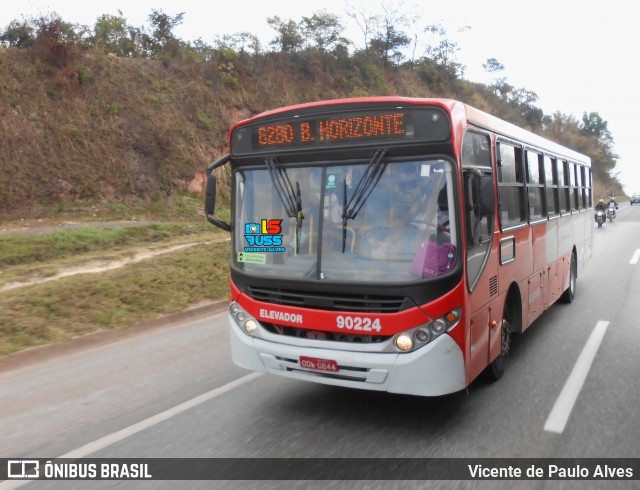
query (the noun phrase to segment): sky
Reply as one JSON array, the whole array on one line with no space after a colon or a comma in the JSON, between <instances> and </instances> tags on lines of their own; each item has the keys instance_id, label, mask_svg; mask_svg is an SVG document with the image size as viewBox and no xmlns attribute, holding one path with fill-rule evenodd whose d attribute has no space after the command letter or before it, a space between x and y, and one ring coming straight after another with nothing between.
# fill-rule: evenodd
<instances>
[{"instance_id":1,"label":"sky","mask_svg":"<svg viewBox=\"0 0 640 490\"><path fill-rule=\"evenodd\" d=\"M512 0L403 0L404 12L417 19L415 25L400 30L425 36L423 26L440 23L446 30L448 38L456 42L460 48L455 59L466 67L464 79L489 84L495 76L481 68L488 58L495 58L506 67L500 74L510 85L537 93L537 105L548 115L558 111L581 119L583 112L597 112L607 123L614 142L614 150L619 156L615 170L627 193L640 192L640 161L634 157L637 137L632 117L640 102L635 98L638 73L637 62L640 51L640 3L627 0L590 1L580 0L537 0L531 3ZM354 21L347 16L347 8L364 9L368 15L381 13L383 2L356 0L323 0L316 2L281 0L277 2L242 0L236 3L198 0L112 0L105 2L86 0L25 0L10 2L5 0L0 11L0 28L6 27L11 20L55 12L68 22L92 26L101 14L123 15L132 26L149 26L148 17L153 8L173 17L184 12L183 23L174 29L175 36L185 41L200 39L210 44L223 35L244 32L254 33L266 48L276 33L267 23L267 18L278 15L281 19L298 21L323 9L340 17L345 27L344 35L358 48L364 45L364 36ZM385 5L399 5L399 0L386 0Z\"/></svg>"}]
</instances>

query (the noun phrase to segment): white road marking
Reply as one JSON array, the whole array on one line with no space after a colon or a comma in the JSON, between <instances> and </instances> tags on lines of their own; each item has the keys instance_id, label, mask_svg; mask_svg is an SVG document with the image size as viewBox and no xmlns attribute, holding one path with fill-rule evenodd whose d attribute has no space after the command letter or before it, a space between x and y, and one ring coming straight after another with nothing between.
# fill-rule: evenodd
<instances>
[{"instance_id":1,"label":"white road marking","mask_svg":"<svg viewBox=\"0 0 640 490\"><path fill-rule=\"evenodd\" d=\"M575 365L551 411L544 426L544 430L549 432L562 433L565 427L571 412L587 376L593 361L606 332L609 322L607 321L599 321L596 325L577 360Z\"/></svg>"},{"instance_id":2,"label":"white road marking","mask_svg":"<svg viewBox=\"0 0 640 490\"><path fill-rule=\"evenodd\" d=\"M228 392L262 375L262 373L252 373L245 376L174 407L126 428L111 434L58 457L61 458L83 458L104 448L129 437L168 419Z\"/></svg>"},{"instance_id":3,"label":"white road marking","mask_svg":"<svg viewBox=\"0 0 640 490\"><path fill-rule=\"evenodd\" d=\"M630 261L631 266L632 265L636 265L639 262L640 258L640 249L636 249L636 250Z\"/></svg>"},{"instance_id":4,"label":"white road marking","mask_svg":"<svg viewBox=\"0 0 640 490\"><path fill-rule=\"evenodd\" d=\"M85 457L157 424L228 392L263 375L263 373L254 372L220 387L167 410L126 428L108 435L69 452L57 457L76 459ZM30 480L15 480L0 483L0 490L8 490L18 488L30 482Z\"/></svg>"}]
</instances>

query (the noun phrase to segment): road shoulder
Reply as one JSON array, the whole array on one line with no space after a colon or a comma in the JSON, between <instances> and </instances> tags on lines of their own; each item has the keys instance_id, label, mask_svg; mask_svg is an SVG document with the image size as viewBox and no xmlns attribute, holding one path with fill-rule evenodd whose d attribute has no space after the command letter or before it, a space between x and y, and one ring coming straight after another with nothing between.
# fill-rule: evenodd
<instances>
[{"instance_id":1,"label":"road shoulder","mask_svg":"<svg viewBox=\"0 0 640 490\"><path fill-rule=\"evenodd\" d=\"M68 341L28 348L15 353L0 357L0 373L10 372L28 366L50 361L67 355L113 343L163 328L171 328L187 322L195 321L225 310L228 305L228 301L208 302L196 305L183 311L162 316L127 327L118 329L102 330L94 332L74 338Z\"/></svg>"}]
</instances>

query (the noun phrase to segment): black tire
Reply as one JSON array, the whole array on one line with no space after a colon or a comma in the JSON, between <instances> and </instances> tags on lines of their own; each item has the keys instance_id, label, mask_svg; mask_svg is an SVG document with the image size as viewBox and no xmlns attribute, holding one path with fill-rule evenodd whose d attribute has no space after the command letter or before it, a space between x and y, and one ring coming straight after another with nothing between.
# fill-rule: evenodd
<instances>
[{"instance_id":1,"label":"black tire","mask_svg":"<svg viewBox=\"0 0 640 490\"><path fill-rule=\"evenodd\" d=\"M506 360L507 360L511 345L511 335L509 323L506 319L503 319L502 323L501 336L502 334L501 345L502 349L500 354L488 367L486 371L487 376L490 380L495 381L499 380L503 375L506 369Z\"/></svg>"},{"instance_id":2,"label":"black tire","mask_svg":"<svg viewBox=\"0 0 640 490\"><path fill-rule=\"evenodd\" d=\"M602 222L598 222L598 228L601 228L602 226Z\"/></svg>"},{"instance_id":3,"label":"black tire","mask_svg":"<svg viewBox=\"0 0 640 490\"><path fill-rule=\"evenodd\" d=\"M573 302L575 295L577 280L577 266L576 259L574 254L572 254L571 257L569 285L560 298L560 301L568 304Z\"/></svg>"}]
</instances>

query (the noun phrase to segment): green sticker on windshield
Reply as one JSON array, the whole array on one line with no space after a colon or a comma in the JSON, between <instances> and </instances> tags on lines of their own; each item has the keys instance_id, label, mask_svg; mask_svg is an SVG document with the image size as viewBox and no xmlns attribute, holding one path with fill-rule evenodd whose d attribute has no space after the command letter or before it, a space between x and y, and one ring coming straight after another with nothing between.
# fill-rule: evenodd
<instances>
[{"instance_id":1,"label":"green sticker on windshield","mask_svg":"<svg viewBox=\"0 0 640 490\"><path fill-rule=\"evenodd\" d=\"M267 255L262 253L251 253L239 252L237 258L238 262L262 265L266 264Z\"/></svg>"},{"instance_id":2,"label":"green sticker on windshield","mask_svg":"<svg viewBox=\"0 0 640 490\"><path fill-rule=\"evenodd\" d=\"M334 174L328 174L327 177L325 188L328 189L335 189L336 187L336 175Z\"/></svg>"}]
</instances>

